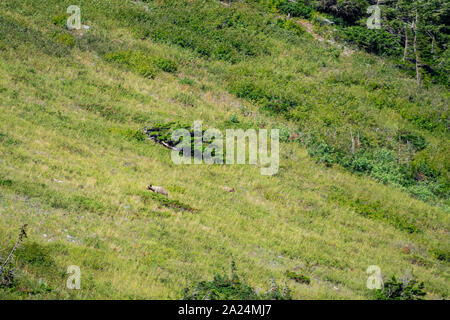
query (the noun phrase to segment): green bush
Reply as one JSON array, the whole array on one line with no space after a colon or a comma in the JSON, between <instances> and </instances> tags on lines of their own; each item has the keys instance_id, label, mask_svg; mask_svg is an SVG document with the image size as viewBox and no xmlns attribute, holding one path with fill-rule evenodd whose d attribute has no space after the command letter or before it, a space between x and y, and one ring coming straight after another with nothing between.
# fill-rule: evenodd
<instances>
[{"instance_id":1,"label":"green bush","mask_svg":"<svg viewBox=\"0 0 450 320\"><path fill-rule=\"evenodd\" d=\"M68 47L74 47L75 43L75 39L74 39L73 35L72 35L68 33L61 33L53 35L56 42L64 45Z\"/></svg>"},{"instance_id":2,"label":"green bush","mask_svg":"<svg viewBox=\"0 0 450 320\"><path fill-rule=\"evenodd\" d=\"M61 27L66 27L67 21L67 20L69 16L68 14L62 14L54 16L53 16L51 20L54 25Z\"/></svg>"},{"instance_id":3,"label":"green bush","mask_svg":"<svg viewBox=\"0 0 450 320\"><path fill-rule=\"evenodd\" d=\"M305 29L295 22L290 19L284 19L280 18L278 19L277 20L277 25L279 28L293 32L294 34L298 36L302 35L306 33Z\"/></svg>"},{"instance_id":4,"label":"green bush","mask_svg":"<svg viewBox=\"0 0 450 320\"><path fill-rule=\"evenodd\" d=\"M28 264L36 266L45 267L53 266L54 262L50 255L49 249L35 242L30 243L26 243L17 249L15 254L17 261L23 264Z\"/></svg>"},{"instance_id":5,"label":"green bush","mask_svg":"<svg viewBox=\"0 0 450 320\"><path fill-rule=\"evenodd\" d=\"M422 300L426 293L423 289L424 289L424 282L417 282L417 280L404 281L402 282L398 281L395 276L392 276L392 279L384 283L384 287L375 291L375 299L380 300Z\"/></svg>"},{"instance_id":6,"label":"green bush","mask_svg":"<svg viewBox=\"0 0 450 320\"><path fill-rule=\"evenodd\" d=\"M163 58L157 58L159 59L155 59L155 65L163 71L165 72L172 73L176 72L178 68L176 63L169 59Z\"/></svg>"},{"instance_id":7,"label":"green bush","mask_svg":"<svg viewBox=\"0 0 450 320\"><path fill-rule=\"evenodd\" d=\"M291 300L290 289L286 285L282 291L279 287L272 279L272 285L270 290L264 293L258 293L254 288L243 282L235 272L235 265L232 261L230 275L224 275L216 274L213 280L209 281L202 281L192 287L185 288L183 291L183 300L265 300L269 299L274 300Z\"/></svg>"},{"instance_id":8,"label":"green bush","mask_svg":"<svg viewBox=\"0 0 450 320\"><path fill-rule=\"evenodd\" d=\"M312 10L312 8L307 6L300 2L292 2L288 0L283 0L278 6L278 7L282 13L289 14L295 17L310 18Z\"/></svg>"},{"instance_id":9,"label":"green bush","mask_svg":"<svg viewBox=\"0 0 450 320\"><path fill-rule=\"evenodd\" d=\"M309 285L311 282L310 278L306 276L293 271L286 271L286 276L290 279L294 280L296 282Z\"/></svg>"},{"instance_id":10,"label":"green bush","mask_svg":"<svg viewBox=\"0 0 450 320\"><path fill-rule=\"evenodd\" d=\"M367 8L369 4L367 0L322 0L318 2L319 4L319 9L325 12L331 13L338 18L342 19L348 23L353 23L357 21L363 17Z\"/></svg>"},{"instance_id":11,"label":"green bush","mask_svg":"<svg viewBox=\"0 0 450 320\"><path fill-rule=\"evenodd\" d=\"M330 166L334 164L338 161L339 156L339 152L336 150L331 146L327 144L322 142L323 143L316 144L312 144L308 147L308 151L309 155L316 159L320 162L326 164L324 165Z\"/></svg>"},{"instance_id":12,"label":"green bush","mask_svg":"<svg viewBox=\"0 0 450 320\"><path fill-rule=\"evenodd\" d=\"M192 207L177 200L171 199L169 199L165 196L159 194L153 193L146 193L150 195L150 197L161 205L175 210L178 211L178 210L191 212L195 212L196 210Z\"/></svg>"},{"instance_id":13,"label":"green bush","mask_svg":"<svg viewBox=\"0 0 450 320\"><path fill-rule=\"evenodd\" d=\"M394 56L398 56L401 52L398 38L395 37L383 29L369 29L365 27L357 26L353 26L339 29L338 30L337 36L340 40L350 44L353 44L362 49L366 50L367 52L379 55Z\"/></svg>"}]
</instances>

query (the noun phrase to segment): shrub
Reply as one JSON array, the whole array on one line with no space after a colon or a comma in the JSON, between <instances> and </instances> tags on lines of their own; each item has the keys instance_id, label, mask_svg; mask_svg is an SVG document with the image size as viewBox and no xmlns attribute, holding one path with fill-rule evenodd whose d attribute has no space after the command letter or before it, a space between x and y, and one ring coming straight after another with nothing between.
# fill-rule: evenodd
<instances>
[{"instance_id":1,"label":"shrub","mask_svg":"<svg viewBox=\"0 0 450 320\"><path fill-rule=\"evenodd\" d=\"M54 16L53 16L51 20L53 24L59 27L63 27L62 28L66 27L67 21L67 20L69 16L68 14L62 14Z\"/></svg>"},{"instance_id":2,"label":"shrub","mask_svg":"<svg viewBox=\"0 0 450 320\"><path fill-rule=\"evenodd\" d=\"M404 143L410 142L413 146L416 151L420 151L424 149L428 146L428 144L424 137L416 133L412 132L405 131L401 131L397 136L397 140L398 139Z\"/></svg>"},{"instance_id":3,"label":"shrub","mask_svg":"<svg viewBox=\"0 0 450 320\"><path fill-rule=\"evenodd\" d=\"M362 18L365 13L365 11L369 4L366 0L319 0L319 7L322 11L334 14L335 16L344 20L349 23L353 23Z\"/></svg>"},{"instance_id":4,"label":"shrub","mask_svg":"<svg viewBox=\"0 0 450 320\"><path fill-rule=\"evenodd\" d=\"M422 282L418 283L415 279L409 280L405 280L401 282L397 280L395 276L392 276L392 279L384 283L384 287L375 291L375 298L378 300L423 300L423 296L427 295L424 289L424 283Z\"/></svg>"},{"instance_id":5,"label":"shrub","mask_svg":"<svg viewBox=\"0 0 450 320\"><path fill-rule=\"evenodd\" d=\"M64 45L68 47L72 47L75 45L75 41L74 36L68 33L60 33L54 35L54 38L56 42Z\"/></svg>"},{"instance_id":6,"label":"shrub","mask_svg":"<svg viewBox=\"0 0 450 320\"><path fill-rule=\"evenodd\" d=\"M157 58L159 59L155 59L155 65L163 71L165 72L172 73L176 72L178 68L176 63L169 59L163 58Z\"/></svg>"},{"instance_id":7,"label":"shrub","mask_svg":"<svg viewBox=\"0 0 450 320\"><path fill-rule=\"evenodd\" d=\"M320 162L324 163L326 166L330 166L337 162L338 156L338 152L331 146L323 142L322 143L316 144L311 144L308 148L308 152L311 157L315 158Z\"/></svg>"},{"instance_id":8,"label":"shrub","mask_svg":"<svg viewBox=\"0 0 450 320\"><path fill-rule=\"evenodd\" d=\"M154 193L146 193L151 195L150 196L150 197L161 205L175 210L178 211L178 210L191 212L195 212L195 209L187 204L185 204L177 200L172 199L168 199L168 198L162 195Z\"/></svg>"},{"instance_id":9,"label":"shrub","mask_svg":"<svg viewBox=\"0 0 450 320\"><path fill-rule=\"evenodd\" d=\"M16 256L18 261L23 264L31 264L29 265L44 267L53 266L54 263L51 257L47 248L35 242L25 244L16 251Z\"/></svg>"},{"instance_id":10,"label":"shrub","mask_svg":"<svg viewBox=\"0 0 450 320\"><path fill-rule=\"evenodd\" d=\"M304 275L298 274L297 272L291 271L286 271L286 276L290 279L294 280L296 282L309 285L311 282L310 278Z\"/></svg>"},{"instance_id":11,"label":"shrub","mask_svg":"<svg viewBox=\"0 0 450 320\"><path fill-rule=\"evenodd\" d=\"M239 276L235 272L235 265L232 260L231 265L230 276L224 275L216 274L213 280L209 281L202 281L190 288L185 288L183 291L183 300L260 300L264 299L281 300L291 300L290 290L289 290L286 285L282 291L279 287L272 279L271 289L264 293L260 294L253 288L240 280Z\"/></svg>"},{"instance_id":12,"label":"shrub","mask_svg":"<svg viewBox=\"0 0 450 320\"><path fill-rule=\"evenodd\" d=\"M299 36L305 34L305 29L302 27L297 23L289 19L283 19L279 18L281 19L277 19L277 26L282 29L286 30L291 31L296 35Z\"/></svg>"},{"instance_id":13,"label":"shrub","mask_svg":"<svg viewBox=\"0 0 450 320\"><path fill-rule=\"evenodd\" d=\"M348 43L353 44L360 48L372 53L379 55L398 56L400 53L400 46L398 39L383 29L367 29L366 27L354 26L338 29L337 37L341 40Z\"/></svg>"},{"instance_id":14,"label":"shrub","mask_svg":"<svg viewBox=\"0 0 450 320\"><path fill-rule=\"evenodd\" d=\"M285 127L279 129L279 138L280 142L288 142L292 140L290 139L292 134L291 130L292 129Z\"/></svg>"},{"instance_id":15,"label":"shrub","mask_svg":"<svg viewBox=\"0 0 450 320\"><path fill-rule=\"evenodd\" d=\"M155 124L150 127L145 127L144 132L150 139L156 142L161 144L166 147L172 148L176 146L180 147L180 145L186 146L190 144L191 152L191 157L197 157L200 155L197 153L203 153L209 145L211 146L216 142L212 141L202 141L202 149L198 151L197 146L194 142L195 138L195 133L193 129L188 125L182 124L178 122L170 122L168 123L159 123ZM172 136L173 132L178 129L184 129L189 131L190 135L190 141L172 141ZM215 163L223 163L225 153L221 154L216 154L214 149L212 156ZM202 129L202 137L206 129ZM181 155L183 150L180 150ZM186 156L185 154L182 155Z\"/></svg>"},{"instance_id":16,"label":"shrub","mask_svg":"<svg viewBox=\"0 0 450 320\"><path fill-rule=\"evenodd\" d=\"M312 10L312 8L307 6L302 3L298 2L292 2L288 0L283 0L278 6L278 7L282 13L289 14L292 16L297 17L310 18Z\"/></svg>"},{"instance_id":17,"label":"shrub","mask_svg":"<svg viewBox=\"0 0 450 320\"><path fill-rule=\"evenodd\" d=\"M450 261L450 252L448 249L442 248L436 248L438 249L434 249L433 252L432 252L436 259L441 261L449 263Z\"/></svg>"}]
</instances>

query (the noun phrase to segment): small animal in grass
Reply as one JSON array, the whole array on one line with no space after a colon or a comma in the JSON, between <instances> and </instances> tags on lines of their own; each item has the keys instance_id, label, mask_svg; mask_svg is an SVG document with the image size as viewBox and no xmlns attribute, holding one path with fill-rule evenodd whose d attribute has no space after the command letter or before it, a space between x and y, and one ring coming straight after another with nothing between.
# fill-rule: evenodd
<instances>
[{"instance_id":1,"label":"small animal in grass","mask_svg":"<svg viewBox=\"0 0 450 320\"><path fill-rule=\"evenodd\" d=\"M222 189L227 192L235 192L235 189L230 187L224 186L223 185Z\"/></svg>"},{"instance_id":2,"label":"small animal in grass","mask_svg":"<svg viewBox=\"0 0 450 320\"><path fill-rule=\"evenodd\" d=\"M163 195L168 196L168 193L166 189L162 187L158 186L153 186L150 184L147 188L147 189L152 191L156 193L162 194Z\"/></svg>"}]
</instances>

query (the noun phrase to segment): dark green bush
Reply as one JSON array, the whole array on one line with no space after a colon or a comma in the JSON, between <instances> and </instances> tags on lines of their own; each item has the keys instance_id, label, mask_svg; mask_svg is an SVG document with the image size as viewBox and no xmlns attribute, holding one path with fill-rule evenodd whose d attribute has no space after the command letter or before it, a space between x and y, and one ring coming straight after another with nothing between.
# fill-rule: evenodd
<instances>
[{"instance_id":1,"label":"dark green bush","mask_svg":"<svg viewBox=\"0 0 450 320\"><path fill-rule=\"evenodd\" d=\"M63 33L59 33L54 35L53 37L56 42L64 45L68 47L74 47L75 43L75 41L74 36L69 33L65 32Z\"/></svg>"},{"instance_id":2,"label":"dark green bush","mask_svg":"<svg viewBox=\"0 0 450 320\"><path fill-rule=\"evenodd\" d=\"M293 271L286 271L286 276L290 279L294 280L296 282L309 285L311 282L310 278L306 276Z\"/></svg>"},{"instance_id":3,"label":"dark green bush","mask_svg":"<svg viewBox=\"0 0 450 320\"><path fill-rule=\"evenodd\" d=\"M312 157L317 159L319 162L323 163L328 166L330 166L338 162L339 156L339 152L331 146L323 142L321 143L315 144L311 144L308 148L308 152Z\"/></svg>"},{"instance_id":4,"label":"dark green bush","mask_svg":"<svg viewBox=\"0 0 450 320\"><path fill-rule=\"evenodd\" d=\"M424 290L424 283L422 282L419 283L417 280L413 279L409 281L398 281L395 276L392 276L392 279L384 283L384 287L375 291L375 298L378 300L423 300L423 297L427 294Z\"/></svg>"},{"instance_id":5,"label":"dark green bush","mask_svg":"<svg viewBox=\"0 0 450 320\"><path fill-rule=\"evenodd\" d=\"M292 2L288 0L285 0L278 4L278 8L282 13L289 14L294 17L310 18L312 10L312 8L300 2Z\"/></svg>"},{"instance_id":6,"label":"dark green bush","mask_svg":"<svg viewBox=\"0 0 450 320\"><path fill-rule=\"evenodd\" d=\"M172 73L176 72L178 68L176 63L169 59L163 58L158 58L156 59L155 60L155 65L163 71L165 72Z\"/></svg>"},{"instance_id":7,"label":"dark green bush","mask_svg":"<svg viewBox=\"0 0 450 320\"><path fill-rule=\"evenodd\" d=\"M162 195L154 193L149 193L150 197L161 205L175 210L178 211L178 210L191 212L195 212L196 210L192 207L177 200L173 199L169 199L166 197Z\"/></svg>"},{"instance_id":8,"label":"dark green bush","mask_svg":"<svg viewBox=\"0 0 450 320\"><path fill-rule=\"evenodd\" d=\"M357 21L363 17L367 8L369 4L367 0L318 0L319 9L325 12L330 13L337 17L342 19L348 23L353 23Z\"/></svg>"},{"instance_id":9,"label":"dark green bush","mask_svg":"<svg viewBox=\"0 0 450 320\"><path fill-rule=\"evenodd\" d=\"M371 53L374 53L378 55L397 56L401 53L399 39L382 29L377 30L359 26L353 26L345 28L340 28L337 34L338 38L343 41L354 45Z\"/></svg>"},{"instance_id":10,"label":"dark green bush","mask_svg":"<svg viewBox=\"0 0 450 320\"><path fill-rule=\"evenodd\" d=\"M202 156L207 147L212 145L215 141L202 141L202 146L201 150L197 150L197 144L195 144L195 139L196 139L194 130L188 125L177 122L170 122L166 123L158 123L153 125L149 127L144 127L144 133L152 140L165 146L173 147L177 146L180 147L181 145L185 146L190 144L191 152L191 157L197 157ZM190 135L190 141L183 141L180 137L180 141L172 141L172 136L173 132L178 129L184 129L189 131ZM224 163L225 152L222 154L216 154L214 149L212 153L213 160L217 163ZM202 137L206 130L202 128L202 132L200 133ZM182 150L180 150L180 154L182 154Z\"/></svg>"},{"instance_id":11,"label":"dark green bush","mask_svg":"<svg viewBox=\"0 0 450 320\"><path fill-rule=\"evenodd\" d=\"M258 293L254 288L243 282L235 272L235 267L234 262L232 262L230 275L224 275L216 274L213 280L209 281L202 281L192 287L185 288L183 291L183 300L265 300L269 299L274 300L290 300L291 298L290 291L286 285L282 291L279 287L272 279L271 289L264 293Z\"/></svg>"},{"instance_id":12,"label":"dark green bush","mask_svg":"<svg viewBox=\"0 0 450 320\"><path fill-rule=\"evenodd\" d=\"M295 35L299 36L305 34L306 30L297 23L298 22L293 21L290 19L283 19L279 18L278 20L277 18L277 25L279 28L293 32Z\"/></svg>"},{"instance_id":13,"label":"dark green bush","mask_svg":"<svg viewBox=\"0 0 450 320\"><path fill-rule=\"evenodd\" d=\"M17 261L23 264L29 264L35 266L46 267L53 266L54 262L50 254L49 249L35 242L30 243L25 243L20 247L16 251L15 255L17 259Z\"/></svg>"},{"instance_id":14,"label":"dark green bush","mask_svg":"<svg viewBox=\"0 0 450 320\"><path fill-rule=\"evenodd\" d=\"M416 151L420 151L424 149L428 146L428 144L424 137L416 133L404 131L403 131L398 134L397 139L398 139L404 143L411 143L414 148Z\"/></svg>"},{"instance_id":15,"label":"dark green bush","mask_svg":"<svg viewBox=\"0 0 450 320\"><path fill-rule=\"evenodd\" d=\"M68 14L61 14L59 15L53 16L51 20L54 25L61 27L61 28L66 27L67 21L67 20L69 16Z\"/></svg>"}]
</instances>

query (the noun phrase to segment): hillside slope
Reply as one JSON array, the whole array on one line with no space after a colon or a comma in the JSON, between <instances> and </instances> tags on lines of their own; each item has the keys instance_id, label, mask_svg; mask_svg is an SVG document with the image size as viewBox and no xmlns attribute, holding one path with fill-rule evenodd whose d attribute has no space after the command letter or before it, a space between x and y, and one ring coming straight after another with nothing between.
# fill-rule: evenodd
<instances>
[{"instance_id":1,"label":"hillside slope","mask_svg":"<svg viewBox=\"0 0 450 320\"><path fill-rule=\"evenodd\" d=\"M448 89L440 86L417 87L415 81L387 61L359 51L344 56L338 47L316 40L295 22L260 10L249 4L237 3L226 6L214 1L122 1L80 0L81 21L90 28L69 32L65 27L70 1L42 0L0 1L0 245L0 261L9 253L23 224L28 224L28 236L15 254L16 282L10 287L0 287L0 298L107 299L181 299L183 289L223 271L233 257L240 276L253 287L269 290L271 277L278 283L287 282L294 299L369 299L373 296L366 286L368 265L378 265L386 277L411 273L424 284L428 299L449 298L449 136ZM207 128L281 128L280 169L275 176L262 176L259 167L247 165L174 165L169 150L141 136L144 126L178 120L190 124L200 119ZM82 276L82 290L66 289L67 266L79 265ZM146 188L149 183L164 186L169 192L169 201L151 195ZM308 284L286 279L286 271L293 270L312 279ZM224 185L235 189L234 194L223 190Z\"/></svg>"}]
</instances>

